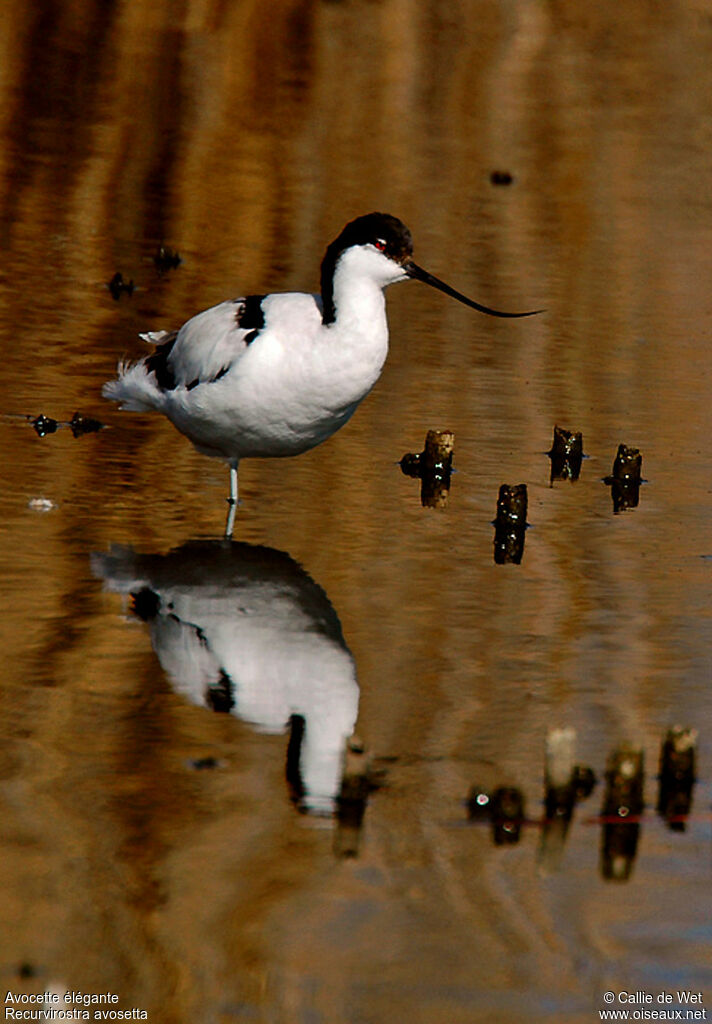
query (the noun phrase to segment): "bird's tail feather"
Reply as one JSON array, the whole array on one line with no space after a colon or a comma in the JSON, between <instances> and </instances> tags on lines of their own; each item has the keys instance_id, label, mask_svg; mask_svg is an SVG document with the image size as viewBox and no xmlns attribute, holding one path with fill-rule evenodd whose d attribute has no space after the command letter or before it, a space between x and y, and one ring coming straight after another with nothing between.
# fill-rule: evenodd
<instances>
[{"instance_id":1,"label":"bird's tail feather","mask_svg":"<svg viewBox=\"0 0 712 1024\"><path fill-rule=\"evenodd\" d=\"M118 368L118 375L116 379L108 382L102 387L102 393L104 397L119 404L121 409L131 411L146 411L161 410L163 403L163 396L155 381L153 374L147 373L143 360L135 363L120 362Z\"/></svg>"}]
</instances>

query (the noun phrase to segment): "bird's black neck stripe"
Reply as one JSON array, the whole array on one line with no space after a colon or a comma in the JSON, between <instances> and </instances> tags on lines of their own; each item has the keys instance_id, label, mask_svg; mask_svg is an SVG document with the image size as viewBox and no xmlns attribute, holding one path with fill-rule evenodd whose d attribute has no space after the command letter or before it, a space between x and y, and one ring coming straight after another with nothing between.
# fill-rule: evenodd
<instances>
[{"instance_id":1,"label":"bird's black neck stripe","mask_svg":"<svg viewBox=\"0 0 712 1024\"><path fill-rule=\"evenodd\" d=\"M328 249L321 266L322 321L325 326L335 322L336 316L333 291L334 285L333 279L337 260L340 253L336 254L331 254Z\"/></svg>"}]
</instances>

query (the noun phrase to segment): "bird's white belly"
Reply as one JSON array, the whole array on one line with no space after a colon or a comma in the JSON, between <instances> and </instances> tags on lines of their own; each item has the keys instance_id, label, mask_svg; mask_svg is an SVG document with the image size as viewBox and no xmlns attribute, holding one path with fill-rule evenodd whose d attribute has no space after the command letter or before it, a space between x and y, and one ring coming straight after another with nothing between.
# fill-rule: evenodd
<instances>
[{"instance_id":1,"label":"bird's white belly","mask_svg":"<svg viewBox=\"0 0 712 1024\"><path fill-rule=\"evenodd\" d=\"M387 353L387 336L357 350L347 345L292 346L268 335L259 338L253 351L249 350L236 367L220 379L189 390L181 389L175 392L166 410L176 427L188 437L200 451L230 460L248 457L284 457L300 454L320 444L346 423L377 380Z\"/></svg>"}]
</instances>

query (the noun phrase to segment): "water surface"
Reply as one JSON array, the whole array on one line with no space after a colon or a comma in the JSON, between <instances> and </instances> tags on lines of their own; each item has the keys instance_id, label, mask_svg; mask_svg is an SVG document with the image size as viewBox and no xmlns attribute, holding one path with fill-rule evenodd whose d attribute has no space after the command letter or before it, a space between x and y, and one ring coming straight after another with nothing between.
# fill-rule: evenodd
<instances>
[{"instance_id":1,"label":"water surface","mask_svg":"<svg viewBox=\"0 0 712 1024\"><path fill-rule=\"evenodd\" d=\"M0 495L2 798L0 962L5 990L112 992L156 1021L376 1022L592 1021L606 991L701 989L709 1003L710 726L710 280L712 18L695 0L574 10L565 4L388 3L79 3L12 6L0 29L0 316L3 485ZM98 569L113 549L150 559L221 536L228 475L157 418L122 415L99 397L119 358L143 353L137 331L174 326L209 304L244 293L316 288L322 251L348 219L377 208L399 215L414 232L417 261L467 294L497 308L547 308L544 316L514 323L482 317L415 283L390 289L391 355L381 380L346 429L322 447L296 460L243 463L237 540L271 550L287 574L284 626L303 616L316 650L355 672L356 728L385 783L369 800L358 858L335 858L331 818L297 812L284 776L288 736L254 714L222 714L193 702L179 665ZM519 786L531 821L541 818L546 733L564 725L577 729L577 757L600 777L592 798L578 807L558 872L543 876L537 863L540 829L527 825L517 845L494 847L488 827L467 825L465 802L471 787ZM631 880L619 884L601 878L599 824L606 757L624 740L644 749L646 809ZM700 731L693 816L682 834L655 816L658 748L676 722ZM446 509L422 509L417 485L395 465L434 428L454 431L456 472ZM494 565L492 522L500 483L528 483L530 526L521 565ZM620 442L642 450L644 483L638 508L614 516L607 476ZM255 593L234 597L224 625L225 577L207 580L210 621L243 669L250 643L233 641L234 616L248 613ZM577 483L548 481L553 424L582 431L587 456ZM66 422L77 410L105 421L108 429L75 439L67 428L40 439L23 417L43 414ZM181 267L159 275L152 260L160 242L179 250ZM118 270L137 287L115 302L105 285ZM133 588L159 592L144 563ZM188 605L197 580L171 579ZM180 643L201 652L200 634L186 628Z\"/></svg>"}]
</instances>

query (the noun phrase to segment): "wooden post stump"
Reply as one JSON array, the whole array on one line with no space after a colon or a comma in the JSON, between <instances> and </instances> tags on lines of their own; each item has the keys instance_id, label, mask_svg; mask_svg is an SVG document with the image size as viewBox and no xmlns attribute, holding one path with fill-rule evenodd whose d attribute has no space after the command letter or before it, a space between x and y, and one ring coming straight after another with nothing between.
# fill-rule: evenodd
<instances>
[{"instance_id":1,"label":"wooden post stump","mask_svg":"<svg viewBox=\"0 0 712 1024\"><path fill-rule=\"evenodd\" d=\"M519 564L523 555L525 535L527 524L527 484L521 484L512 486L504 484L500 487L497 505L497 510L495 522L494 559L496 564L512 563Z\"/></svg>"},{"instance_id":2,"label":"wooden post stump","mask_svg":"<svg viewBox=\"0 0 712 1024\"><path fill-rule=\"evenodd\" d=\"M551 461L550 484L556 479L569 480L574 483L579 478L583 456L582 432L571 432L555 425L552 447L547 454Z\"/></svg>"},{"instance_id":3,"label":"wooden post stump","mask_svg":"<svg viewBox=\"0 0 712 1024\"><path fill-rule=\"evenodd\" d=\"M596 779L592 769L575 763L576 731L572 728L551 729L547 736L545 760L545 819L542 832L539 856L540 871L546 875L559 867L576 802L589 796L595 785Z\"/></svg>"},{"instance_id":4,"label":"wooden post stump","mask_svg":"<svg viewBox=\"0 0 712 1024\"><path fill-rule=\"evenodd\" d=\"M409 453L403 456L399 463L404 474L421 479L421 502L424 507L445 507L449 494L454 444L454 434L450 431L429 430L426 436L424 450L418 454Z\"/></svg>"},{"instance_id":5,"label":"wooden post stump","mask_svg":"<svg viewBox=\"0 0 712 1024\"><path fill-rule=\"evenodd\" d=\"M604 478L604 482L611 487L611 491L614 509L614 514L637 507L639 500L639 492L641 480L642 455L638 449L619 444L611 475Z\"/></svg>"}]
</instances>

